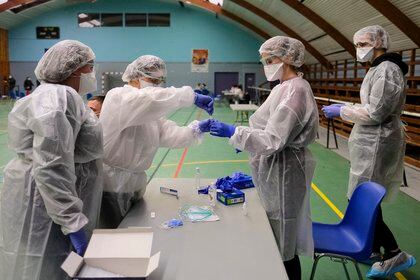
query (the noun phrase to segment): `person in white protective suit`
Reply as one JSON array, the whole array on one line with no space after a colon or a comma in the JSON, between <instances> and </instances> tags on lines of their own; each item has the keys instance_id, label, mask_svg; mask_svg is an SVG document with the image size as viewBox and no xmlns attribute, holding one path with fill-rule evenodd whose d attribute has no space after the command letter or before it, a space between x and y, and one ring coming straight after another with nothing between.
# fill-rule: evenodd
<instances>
[{"instance_id":1,"label":"person in white protective suit","mask_svg":"<svg viewBox=\"0 0 420 280\"><path fill-rule=\"evenodd\" d=\"M180 108L188 107L194 104L205 110L211 115L213 111L213 101L211 97L195 93L191 87L185 86L180 88L170 87L165 88L159 86L166 77L166 67L164 61L156 56L145 55L138 58L127 66L122 78L126 85L112 89L107 94L102 107L100 118L104 131L104 193L101 211L101 227L112 228L117 227L133 204L139 201L143 196L146 190L147 180L146 170L151 166L153 159L159 147L179 148L189 146L199 142L203 131L209 129L208 123L193 121L189 126L181 127L174 122L165 118L166 115Z\"/></svg>"},{"instance_id":2,"label":"person in white protective suit","mask_svg":"<svg viewBox=\"0 0 420 280\"><path fill-rule=\"evenodd\" d=\"M376 25L363 28L356 32L353 39L357 52L357 61L362 62L371 62L371 67L363 80L360 91L361 104L348 105L340 104L333 104L322 108L325 115L330 118L339 117L354 124L349 140L350 167L350 175L347 195L349 199L357 186L365 181L374 181L384 186L387 191L384 201L392 201L402 183L405 148L405 136L401 118L401 114L404 108L406 92L406 75L408 71L408 65L403 62L399 54L386 52L390 45L390 39L387 31L380 26ZM369 261L375 262L367 274L368 277L386 277L403 270L415 264L415 258L400 250L392 233L383 220L381 207L379 208L378 217L375 229L373 252ZM382 257L380 247L384 247L385 252Z\"/></svg>"},{"instance_id":3,"label":"person in white protective suit","mask_svg":"<svg viewBox=\"0 0 420 280\"><path fill-rule=\"evenodd\" d=\"M16 157L9 162L5 169L4 186L1 193L0 224L0 279L5 280L23 280L68 279L60 267L71 250L72 244L78 255L83 255L91 232L96 225L99 212L102 192L102 131L99 121L90 109L84 105L81 94L96 90L96 81L93 70L94 54L89 47L77 41L64 40L51 47L42 57L35 70L35 75L42 83L32 94L17 101L8 118L9 147L16 153Z\"/></svg>"},{"instance_id":4,"label":"person in white protective suit","mask_svg":"<svg viewBox=\"0 0 420 280\"><path fill-rule=\"evenodd\" d=\"M300 263L298 255L304 255L313 256L314 250L309 198L311 181L314 173L315 162L307 146L314 141L317 133L318 123L318 115L317 106L309 83L298 74L298 68L304 64L304 45L299 41L293 38L281 36L276 36L263 43L259 51L262 57L261 61L268 81L280 80L280 84L273 88L268 98L250 118L249 127L229 125L215 120L211 122L210 134L221 137L230 137L230 143L237 149L250 152L250 164L254 182L268 217L287 271L289 279L301 279Z\"/></svg>"}]
</instances>

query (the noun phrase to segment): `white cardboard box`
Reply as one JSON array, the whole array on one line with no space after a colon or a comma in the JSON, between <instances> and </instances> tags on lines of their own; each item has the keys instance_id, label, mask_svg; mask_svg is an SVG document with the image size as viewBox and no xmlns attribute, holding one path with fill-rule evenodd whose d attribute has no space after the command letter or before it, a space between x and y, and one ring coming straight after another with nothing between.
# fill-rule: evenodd
<instances>
[{"instance_id":1,"label":"white cardboard box","mask_svg":"<svg viewBox=\"0 0 420 280\"><path fill-rule=\"evenodd\" d=\"M128 228L126 229L100 229L94 230L86 251L83 258L73 252L69 255L61 267L70 277L77 278L105 278L109 277L116 278L125 278L129 277L140 278L146 277L158 267L160 251L151 257L151 252L153 237L153 233L151 228Z\"/></svg>"}]
</instances>

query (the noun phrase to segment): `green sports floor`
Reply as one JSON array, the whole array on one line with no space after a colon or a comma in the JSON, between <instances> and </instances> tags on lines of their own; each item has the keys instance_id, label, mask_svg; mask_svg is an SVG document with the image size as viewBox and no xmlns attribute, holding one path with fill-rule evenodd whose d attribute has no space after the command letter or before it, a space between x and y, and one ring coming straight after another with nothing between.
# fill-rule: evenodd
<instances>
[{"instance_id":1,"label":"green sports floor","mask_svg":"<svg viewBox=\"0 0 420 280\"><path fill-rule=\"evenodd\" d=\"M186 178L193 178L196 166L200 168L202 178L216 178L228 175L235 171L242 171L249 174L250 170L247 161L248 156L245 152L237 154L225 138L217 138L206 135L201 145L185 149L169 150L165 148L160 149L155 158L152 166L148 171L149 176L156 178L169 178L173 177ZM317 165L311 195L312 219L317 222L334 223L339 222L341 214L345 212L347 204L346 194L349 168L349 164L347 160L319 144L315 143L309 146L317 161ZM386 221L396 237L401 249L415 256L420 257L420 203L400 191L396 202L392 204L383 204L383 213ZM2 186L2 179L4 166L14 155L7 147L7 115L14 104L2 101L0 105L0 190ZM332 262L327 259L322 259L318 266L316 279L345 279L344 271L341 264ZM208 117L205 112L192 107L174 112L169 118L182 125L190 123L193 119L203 119ZM225 104L217 104L213 117L225 122L234 123L235 115ZM395 275L394 279L420 279L420 263L406 271ZM312 259L301 257L303 275L302 279L309 279L312 263ZM351 279L357 279L355 270L352 265L348 265ZM363 276L369 267L365 265L360 265Z\"/></svg>"}]
</instances>

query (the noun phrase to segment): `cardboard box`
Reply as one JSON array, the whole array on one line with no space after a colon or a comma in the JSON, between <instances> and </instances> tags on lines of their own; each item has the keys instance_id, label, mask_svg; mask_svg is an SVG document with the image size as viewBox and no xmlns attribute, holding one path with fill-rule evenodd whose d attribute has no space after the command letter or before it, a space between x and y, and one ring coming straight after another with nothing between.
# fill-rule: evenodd
<instances>
[{"instance_id":1,"label":"cardboard box","mask_svg":"<svg viewBox=\"0 0 420 280\"><path fill-rule=\"evenodd\" d=\"M237 204L246 202L245 201L245 194L241 191L237 189L233 188L232 192L224 192L218 191L217 194L217 199L222 203L227 206Z\"/></svg>"},{"instance_id":2,"label":"cardboard box","mask_svg":"<svg viewBox=\"0 0 420 280\"><path fill-rule=\"evenodd\" d=\"M153 237L153 233L151 228L128 228L126 229L99 229L94 231L83 258L73 252L70 254L61 267L70 277L80 279L104 279L108 278L127 279L141 279L146 277L158 267L160 251L151 257L151 252Z\"/></svg>"}]
</instances>

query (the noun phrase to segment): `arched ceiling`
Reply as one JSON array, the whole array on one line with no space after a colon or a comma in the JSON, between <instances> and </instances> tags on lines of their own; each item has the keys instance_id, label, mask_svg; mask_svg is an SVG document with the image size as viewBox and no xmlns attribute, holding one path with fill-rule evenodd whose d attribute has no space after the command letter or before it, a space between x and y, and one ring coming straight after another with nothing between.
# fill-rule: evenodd
<instances>
[{"instance_id":1,"label":"arched ceiling","mask_svg":"<svg viewBox=\"0 0 420 280\"><path fill-rule=\"evenodd\" d=\"M332 61L354 57L355 53L352 41L352 37L355 31L365 26L378 24L386 28L390 34L392 42L390 50L402 50L420 47L420 5L419 0L349 0L345 1L293 0L224 0L222 5L216 5L206 0L162 0L165 2L180 3L187 8L192 5L213 13L218 17L225 18L250 30L265 39L278 35L285 35L297 38L304 43L307 53L307 64L319 62L326 67L330 67ZM16 15L5 10L24 4L34 2L34 0L10 0L0 6L0 25L9 28L23 21L47 11L82 2L95 2L87 0L55 0L26 10Z\"/></svg>"}]
</instances>

